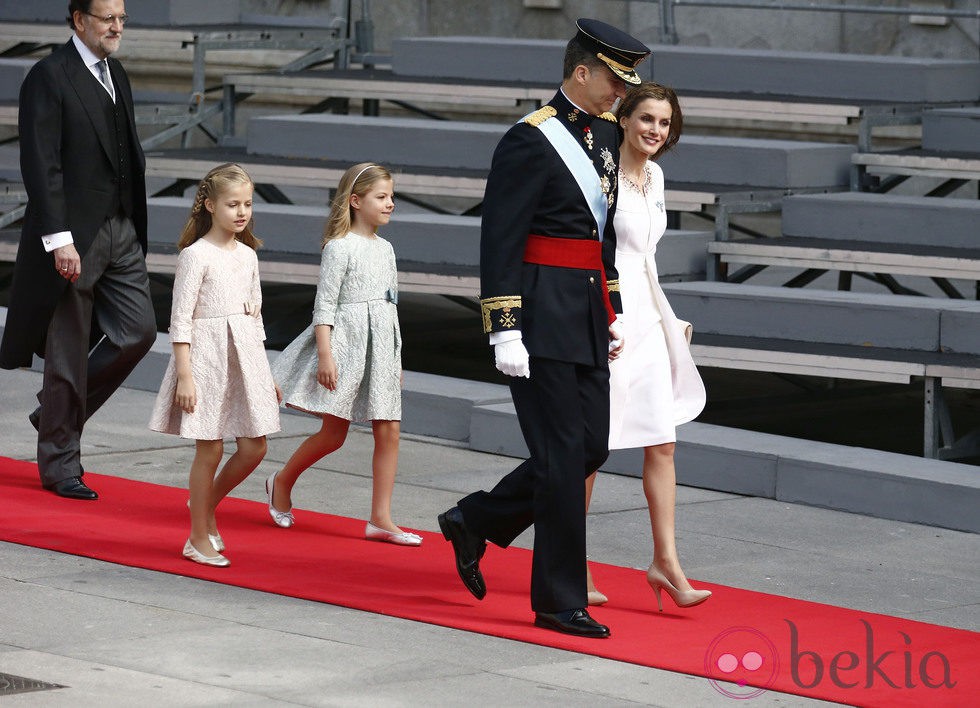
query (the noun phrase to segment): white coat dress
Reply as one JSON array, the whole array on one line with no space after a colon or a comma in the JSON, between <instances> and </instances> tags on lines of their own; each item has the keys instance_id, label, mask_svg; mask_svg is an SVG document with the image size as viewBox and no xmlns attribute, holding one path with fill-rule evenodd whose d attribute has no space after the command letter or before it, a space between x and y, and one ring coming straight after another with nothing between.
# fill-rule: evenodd
<instances>
[{"instance_id":1,"label":"white coat dress","mask_svg":"<svg viewBox=\"0 0 980 708\"><path fill-rule=\"evenodd\" d=\"M678 319L672 310L659 283L655 257L658 242L665 233L667 223L662 169L655 162L645 163L646 179L644 185L636 186L620 171L617 209L614 222L617 238L616 266L618 270L623 307L625 347L621 356L610 364L610 449L636 448L676 441L676 426L692 420L703 410L706 398L704 386L690 352L684 330L689 324Z\"/></svg>"}]
</instances>

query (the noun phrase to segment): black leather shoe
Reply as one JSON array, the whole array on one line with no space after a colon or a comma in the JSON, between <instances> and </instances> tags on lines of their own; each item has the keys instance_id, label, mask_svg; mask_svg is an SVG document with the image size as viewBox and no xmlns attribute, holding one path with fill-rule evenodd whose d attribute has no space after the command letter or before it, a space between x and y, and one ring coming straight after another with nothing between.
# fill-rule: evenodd
<instances>
[{"instance_id":1,"label":"black leather shoe","mask_svg":"<svg viewBox=\"0 0 980 708\"><path fill-rule=\"evenodd\" d=\"M41 408L39 407L29 414L29 420L32 425L36 431L39 431L39 425Z\"/></svg>"},{"instance_id":2,"label":"black leather shoe","mask_svg":"<svg viewBox=\"0 0 980 708\"><path fill-rule=\"evenodd\" d=\"M578 636L589 638L607 638L611 635L608 627L597 622L592 618L584 608L570 611L557 613L536 613L535 625L539 627Z\"/></svg>"},{"instance_id":3,"label":"black leather shoe","mask_svg":"<svg viewBox=\"0 0 980 708\"><path fill-rule=\"evenodd\" d=\"M85 500L98 500L98 494L83 483L80 477L71 477L45 487L47 489L62 497Z\"/></svg>"},{"instance_id":4,"label":"black leather shoe","mask_svg":"<svg viewBox=\"0 0 980 708\"><path fill-rule=\"evenodd\" d=\"M438 516L438 522L445 539L452 544L455 556L457 571L464 585L478 600L482 600L486 594L485 582L479 567L479 561L482 557L486 549L486 542L467 528L463 520L462 514L458 507L453 508Z\"/></svg>"}]
</instances>

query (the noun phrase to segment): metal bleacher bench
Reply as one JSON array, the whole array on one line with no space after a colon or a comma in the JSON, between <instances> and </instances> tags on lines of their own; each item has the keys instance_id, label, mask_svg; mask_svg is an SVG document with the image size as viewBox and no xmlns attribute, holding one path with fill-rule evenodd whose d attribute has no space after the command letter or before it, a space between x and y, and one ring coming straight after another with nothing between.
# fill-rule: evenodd
<instances>
[{"instance_id":1,"label":"metal bleacher bench","mask_svg":"<svg viewBox=\"0 0 980 708\"><path fill-rule=\"evenodd\" d=\"M941 194L967 182L980 180L980 106L925 110L922 117L922 143L920 148L883 152L859 151L851 157L855 167L852 188L886 192L909 177L928 177L946 181L934 191Z\"/></svg>"},{"instance_id":2,"label":"metal bleacher bench","mask_svg":"<svg viewBox=\"0 0 980 708\"><path fill-rule=\"evenodd\" d=\"M328 22L324 19L254 15L242 11L241 0L211 0L195 3L176 0L138 0L127 7L132 20L126 27L124 40L118 55L132 71L135 64L145 62L161 71L183 65L191 68L191 85L189 95L185 94L182 110L168 101L154 111L143 111L143 124L155 119L157 124L171 126L143 142L148 148L179 135L186 136L195 129L203 130L217 140L204 123L222 111L220 100L205 105L207 62L208 52L236 50L284 50L300 55L282 67L283 71L299 70L331 58L346 65L350 41L340 35L343 23L340 17ZM72 35L65 21L66 9L59 3L11 3L0 6L0 53L5 57L26 57L62 44ZM252 52L258 66L268 66L269 60L260 52ZM9 109L0 110L0 119L10 121Z\"/></svg>"},{"instance_id":3,"label":"metal bleacher bench","mask_svg":"<svg viewBox=\"0 0 980 708\"><path fill-rule=\"evenodd\" d=\"M319 114L258 116L249 121L246 148L225 147L196 151L163 151L147 153L147 176L196 180L216 163L232 160L241 163L259 183L333 188L348 165L365 160L375 160L392 167L396 174L396 190L402 194L462 197L481 202L494 147L509 125L411 118ZM709 207L716 208L716 229L725 231L729 214L742 211L772 211L787 192L840 190L846 187L852 147L826 143L687 136L663 161L667 182L666 204L669 211L703 212ZM397 136L398 140L378 140L378 135Z\"/></svg>"},{"instance_id":4,"label":"metal bleacher bench","mask_svg":"<svg viewBox=\"0 0 980 708\"><path fill-rule=\"evenodd\" d=\"M637 69L644 79L661 82L677 89L686 116L721 119L833 125L857 125L860 149L870 148L872 130L877 126L916 123L925 106L960 105L976 101L980 63L942 59L653 45L651 58ZM411 109L413 102L442 104L461 111L470 103L477 113L482 106L511 105L527 111L550 99L561 78L560 69L565 42L555 40L460 36L395 38L392 42L391 70L374 67L343 72L318 71L287 74L250 73L225 75L225 139L234 134L234 99L253 94L299 94L348 99L389 100Z\"/></svg>"},{"instance_id":5,"label":"metal bleacher bench","mask_svg":"<svg viewBox=\"0 0 980 708\"><path fill-rule=\"evenodd\" d=\"M840 271L839 289L848 290L852 273L873 274L877 281L896 292L908 292L890 276L898 275L930 277L950 297L964 297L948 280L959 279L980 283L980 202L975 200L850 192L833 194L788 196L782 202L782 237L715 241L707 246L713 262L711 270L720 276L723 271L714 260L730 264L752 264L726 277L729 282L743 282L768 266L784 266L808 269L785 284L800 287L827 271ZM967 297L980 298L980 289Z\"/></svg>"},{"instance_id":6,"label":"metal bleacher bench","mask_svg":"<svg viewBox=\"0 0 980 708\"><path fill-rule=\"evenodd\" d=\"M943 399L943 387L980 389L980 302L895 295L794 289L713 282L666 283L663 288L678 316L694 323L693 355L700 366L880 382L907 383L920 376L925 382L923 455L932 458L976 454L978 441L975 431L955 442L952 423Z\"/></svg>"},{"instance_id":7,"label":"metal bleacher bench","mask_svg":"<svg viewBox=\"0 0 980 708\"><path fill-rule=\"evenodd\" d=\"M397 212L381 235L393 244L399 267L399 288L407 292L424 292L476 298L479 291L479 262L480 218L476 217L430 214L401 214ZM295 283L315 285L318 278L320 255L320 238L329 210L325 207L255 203L254 208L255 231L265 243L259 254L262 279L268 283ZM175 242L190 210L191 199L170 197L148 199L148 224L150 247L148 266L153 273L173 273L176 262ZM657 260L663 282L704 277L705 248L712 234L702 231L668 231L660 243Z\"/></svg>"}]
</instances>

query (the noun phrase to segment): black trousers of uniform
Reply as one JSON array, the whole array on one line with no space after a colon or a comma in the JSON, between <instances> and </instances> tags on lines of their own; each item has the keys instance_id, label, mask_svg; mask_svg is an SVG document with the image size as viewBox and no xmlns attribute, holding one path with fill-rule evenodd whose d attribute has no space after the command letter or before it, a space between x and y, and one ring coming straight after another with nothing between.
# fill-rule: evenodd
<instances>
[{"instance_id":1,"label":"black trousers of uniform","mask_svg":"<svg viewBox=\"0 0 980 708\"><path fill-rule=\"evenodd\" d=\"M511 378L510 389L530 457L505 477L490 491L478 491L462 499L458 504L466 524L472 531L499 546L506 547L521 533L534 524L534 542L531 587L531 603L533 611L550 613L582 608L587 606L584 479L605 461L608 455L609 411L609 369L533 357L530 363L530 378Z\"/></svg>"},{"instance_id":2,"label":"black trousers of uniform","mask_svg":"<svg viewBox=\"0 0 980 708\"><path fill-rule=\"evenodd\" d=\"M156 327L145 260L130 218L118 216L106 220L81 262L81 274L76 282L66 287L49 325L46 338L42 389L38 394L40 413L38 441L38 464L42 484L48 486L83 473L80 464L80 439L85 423L122 383L155 341ZM93 320L105 336L89 350Z\"/></svg>"}]
</instances>

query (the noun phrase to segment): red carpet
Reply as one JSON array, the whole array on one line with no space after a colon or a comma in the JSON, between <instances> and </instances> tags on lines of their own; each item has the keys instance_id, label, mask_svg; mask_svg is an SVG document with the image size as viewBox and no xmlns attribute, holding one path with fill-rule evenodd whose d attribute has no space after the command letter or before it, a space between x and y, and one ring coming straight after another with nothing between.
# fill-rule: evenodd
<instances>
[{"instance_id":1,"label":"red carpet","mask_svg":"<svg viewBox=\"0 0 980 708\"><path fill-rule=\"evenodd\" d=\"M35 465L0 457L0 489L5 507L0 522L0 540L430 623L710 678L721 695L746 699L769 689L855 705L894 706L973 706L980 691L980 634L896 618L704 583L715 594L705 605L678 611L665 596L665 613L657 613L654 598L640 571L599 564L592 566L599 585L614 600L592 613L613 630L610 640L582 640L533 627L528 600L530 553L526 550L489 548L482 564L489 589L482 603L467 594L456 574L450 545L437 533L426 533L422 548L403 548L363 540L364 521L299 510L295 529L275 529L262 503L228 498L219 511L220 528L233 563L229 569L212 569L184 560L180 554L188 530L185 490L89 473L85 478L102 496L96 503L61 499L40 488Z\"/></svg>"}]
</instances>

